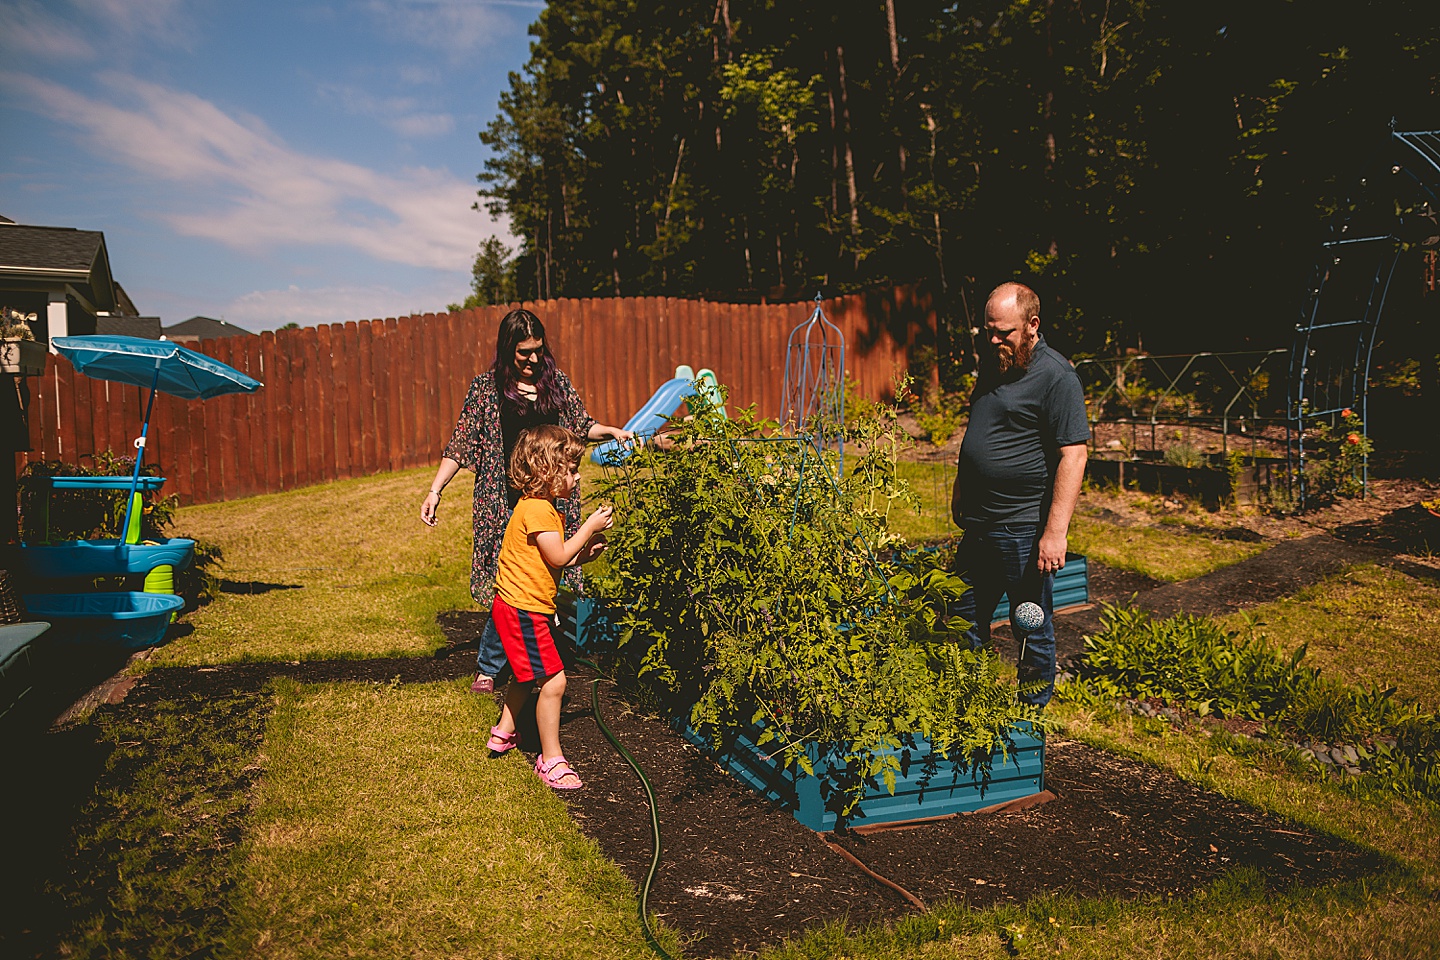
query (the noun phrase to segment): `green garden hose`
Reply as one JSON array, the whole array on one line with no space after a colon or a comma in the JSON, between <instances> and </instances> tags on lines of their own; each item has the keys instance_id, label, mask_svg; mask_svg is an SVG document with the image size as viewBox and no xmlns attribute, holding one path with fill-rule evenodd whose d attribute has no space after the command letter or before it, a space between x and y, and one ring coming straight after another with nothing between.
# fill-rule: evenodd
<instances>
[{"instance_id":1,"label":"green garden hose","mask_svg":"<svg viewBox=\"0 0 1440 960\"><path fill-rule=\"evenodd\" d=\"M645 789L649 805L652 831L652 854L651 863L641 886L639 902L639 916L643 933L648 944L655 953L666 960L673 960L658 941L650 927L648 917L648 895L659 865L661 850L661 842L656 797L652 784L641 767L604 722L600 712L597 687L604 676L597 664L577 657L576 662L594 670L597 676L592 682L592 711L596 724L610 743L636 773Z\"/></svg>"}]
</instances>

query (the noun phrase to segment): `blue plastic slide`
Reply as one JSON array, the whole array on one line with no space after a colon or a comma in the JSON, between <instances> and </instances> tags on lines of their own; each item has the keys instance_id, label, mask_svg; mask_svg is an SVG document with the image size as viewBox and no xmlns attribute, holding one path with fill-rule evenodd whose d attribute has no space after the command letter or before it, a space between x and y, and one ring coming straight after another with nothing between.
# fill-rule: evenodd
<instances>
[{"instance_id":1,"label":"blue plastic slide","mask_svg":"<svg viewBox=\"0 0 1440 960\"><path fill-rule=\"evenodd\" d=\"M693 376L675 378L665 382L625 425L625 429L635 434L637 438L651 436L665 425L683 402L696 393ZM629 456L634 447L611 440L598 445L592 453L592 460L598 464L618 464Z\"/></svg>"}]
</instances>

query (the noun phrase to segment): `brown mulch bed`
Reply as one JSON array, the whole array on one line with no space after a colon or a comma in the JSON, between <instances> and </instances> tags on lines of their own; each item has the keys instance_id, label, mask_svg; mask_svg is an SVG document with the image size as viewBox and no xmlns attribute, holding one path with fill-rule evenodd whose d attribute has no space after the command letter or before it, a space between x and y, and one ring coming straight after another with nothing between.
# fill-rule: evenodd
<instances>
[{"instance_id":1,"label":"brown mulch bed","mask_svg":"<svg viewBox=\"0 0 1440 960\"><path fill-rule=\"evenodd\" d=\"M656 792L662 835L662 860L648 903L653 912L690 939L686 955L719 956L761 949L833 920L862 924L894 920L917 909L826 846L825 839L838 843L868 866L929 904L951 899L979 907L1059 892L1140 898L1184 895L1240 867L1254 867L1273 887L1309 886L1371 874L1386 867L1381 856L1213 794L1153 768L1070 741L1056 739L1049 747L1045 784L1057 799L1022 812L962 817L909 830L821 837L745 788L656 718L636 708L608 681L598 686L601 717L646 772ZM591 712L592 671L574 666L561 726L565 751L586 781L586 789L564 797L577 823L639 885L651 862L651 828L644 788L596 725ZM457 650L472 650L484 615L457 612L442 615L441 625ZM536 746L532 736L521 741L532 754Z\"/></svg>"},{"instance_id":2,"label":"brown mulch bed","mask_svg":"<svg viewBox=\"0 0 1440 960\"><path fill-rule=\"evenodd\" d=\"M1059 892L1139 898L1185 895L1240 867L1255 868L1274 888L1315 885L1375 873L1386 866L1381 856L1200 789L1163 771L1058 737L1048 747L1045 784L1057 799L1018 813L977 815L868 836L827 834L869 867L931 905L949 899L979 907ZM648 904L667 924L696 939L687 952L714 957L755 950L842 917L855 924L894 920L916 908L825 846L824 839L742 786L659 721L632 709L609 683L600 683L601 716L650 777L656 791L663 842L662 862ZM641 783L604 738L590 714L591 673L581 667L574 671L561 731L566 752L588 783L585 790L565 797L578 824L638 885L651 857L649 812Z\"/></svg>"}]
</instances>

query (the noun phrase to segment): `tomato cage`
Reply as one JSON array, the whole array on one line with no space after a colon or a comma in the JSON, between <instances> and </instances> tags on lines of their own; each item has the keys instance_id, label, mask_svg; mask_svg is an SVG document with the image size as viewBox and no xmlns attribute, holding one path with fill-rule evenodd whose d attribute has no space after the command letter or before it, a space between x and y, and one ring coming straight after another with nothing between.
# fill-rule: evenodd
<instances>
[{"instance_id":1,"label":"tomato cage","mask_svg":"<svg viewBox=\"0 0 1440 960\"><path fill-rule=\"evenodd\" d=\"M786 366L781 399L781 427L787 433L808 438L817 451L835 449L836 476L843 476L844 456L844 387L846 342L843 333L823 313L821 295L817 292L811 317L791 331L787 344Z\"/></svg>"}]
</instances>

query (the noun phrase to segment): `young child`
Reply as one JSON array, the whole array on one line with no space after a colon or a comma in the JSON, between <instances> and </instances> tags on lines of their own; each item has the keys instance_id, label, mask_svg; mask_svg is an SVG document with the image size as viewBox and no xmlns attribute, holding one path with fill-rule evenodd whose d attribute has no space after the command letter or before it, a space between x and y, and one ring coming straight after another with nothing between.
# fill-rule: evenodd
<instances>
[{"instance_id":1,"label":"young child","mask_svg":"<svg viewBox=\"0 0 1440 960\"><path fill-rule=\"evenodd\" d=\"M491 730L487 747L497 755L516 747L516 717L530 696L533 684L539 683L535 714L542 749L534 770L549 787L561 790L580 789L584 784L562 755L559 740L559 719L566 678L550 629L556 609L555 598L562 568L594 560L605 547L604 539L596 535L612 526L612 507L597 508L572 537L565 539L563 521L553 501L572 497L579 480L579 463L585 443L569 431L556 425L541 424L521 434L511 455L509 481L521 494L502 539L491 615L516 681L509 685L500 719Z\"/></svg>"}]
</instances>

